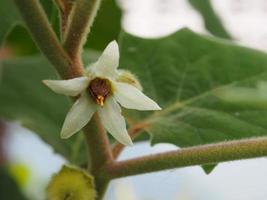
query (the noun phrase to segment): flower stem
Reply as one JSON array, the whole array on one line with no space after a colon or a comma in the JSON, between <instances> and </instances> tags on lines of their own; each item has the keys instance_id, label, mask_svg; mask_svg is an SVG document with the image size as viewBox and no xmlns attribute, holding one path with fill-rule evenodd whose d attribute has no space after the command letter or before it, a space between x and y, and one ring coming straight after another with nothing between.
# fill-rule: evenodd
<instances>
[{"instance_id":1,"label":"flower stem","mask_svg":"<svg viewBox=\"0 0 267 200\"><path fill-rule=\"evenodd\" d=\"M81 69L73 65L71 60L64 50L57 38L57 37L50 24L45 14L45 13L40 4L38 0L14 0L14 1L32 36L35 41L40 49L43 53L53 65L61 76L64 78L68 78L77 76L81 73Z\"/></svg>"},{"instance_id":2,"label":"flower stem","mask_svg":"<svg viewBox=\"0 0 267 200\"><path fill-rule=\"evenodd\" d=\"M221 162L230 161L260 157L267 156L267 137L260 137L262 138L257 138L225 142L214 144L185 148L179 150L156 154L123 161L114 162L112 163L100 172L103 176L107 176L111 179L133 175L158 171L169 169L191 166L198 165L213 164Z\"/></svg>"},{"instance_id":3,"label":"flower stem","mask_svg":"<svg viewBox=\"0 0 267 200\"><path fill-rule=\"evenodd\" d=\"M85 42L91 26L92 25L98 9L100 5L101 0L76 0L75 4L70 15L70 21L67 27L66 34L64 41L64 47L71 58L73 60L79 64L80 62L81 64L81 51L83 46Z\"/></svg>"},{"instance_id":4,"label":"flower stem","mask_svg":"<svg viewBox=\"0 0 267 200\"><path fill-rule=\"evenodd\" d=\"M105 164L112 161L113 159L112 155L108 138L105 130L102 125L98 115L96 114L95 113L91 121L85 126L84 130L84 134L86 139L88 150L89 160L88 158L89 164L89 170L93 173L96 171Z\"/></svg>"},{"instance_id":5,"label":"flower stem","mask_svg":"<svg viewBox=\"0 0 267 200\"><path fill-rule=\"evenodd\" d=\"M84 134L86 139L88 151L88 169L90 172L95 178L96 189L98 194L98 199L102 199L104 195L110 180L104 176L98 174L99 169L103 168L104 167L110 163L113 162L113 159L111 150L108 138L105 130L102 125L98 115L96 114L95 114L92 119L89 123L84 129Z\"/></svg>"}]
</instances>

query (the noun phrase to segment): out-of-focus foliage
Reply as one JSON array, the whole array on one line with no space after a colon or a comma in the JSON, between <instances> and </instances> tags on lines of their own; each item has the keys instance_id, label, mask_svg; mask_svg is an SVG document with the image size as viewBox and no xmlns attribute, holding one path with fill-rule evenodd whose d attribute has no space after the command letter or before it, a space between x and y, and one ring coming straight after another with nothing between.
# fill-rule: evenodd
<instances>
[{"instance_id":1,"label":"out-of-focus foliage","mask_svg":"<svg viewBox=\"0 0 267 200\"><path fill-rule=\"evenodd\" d=\"M66 157L67 159L71 159L72 153L75 148L78 148L74 145L80 140L76 137L69 140L64 140L60 139L59 135L62 124L70 105L69 100L62 96L57 95L53 93L40 82L44 79L52 79L57 78L56 74L49 63L42 57L38 56L38 57L19 59L6 60L1 63L2 78L0 84L0 117L11 120L18 120L21 124L37 133L59 153ZM77 155L81 156L83 155L79 154Z\"/></svg>"},{"instance_id":2,"label":"out-of-focus foliage","mask_svg":"<svg viewBox=\"0 0 267 200\"><path fill-rule=\"evenodd\" d=\"M210 1L211 0L189 0L189 1L194 8L202 15L205 25L206 29L212 34L218 37L219 37L227 39L231 39L231 37L223 25L220 18L217 15L214 10Z\"/></svg>"},{"instance_id":3,"label":"out-of-focus foliage","mask_svg":"<svg viewBox=\"0 0 267 200\"><path fill-rule=\"evenodd\" d=\"M246 106L246 107L251 108L267 109L267 82L261 82L263 81L256 83L256 87L236 87L226 88L222 89L217 92L216 93L217 96L230 103L235 104Z\"/></svg>"},{"instance_id":4,"label":"out-of-focus foliage","mask_svg":"<svg viewBox=\"0 0 267 200\"><path fill-rule=\"evenodd\" d=\"M26 199L23 195L15 181L10 175L6 169L2 167L0 169L0 199L3 200L26 200Z\"/></svg>"},{"instance_id":5,"label":"out-of-focus foliage","mask_svg":"<svg viewBox=\"0 0 267 200\"><path fill-rule=\"evenodd\" d=\"M103 50L110 41L117 39L119 34L121 30L121 11L118 7L115 0L103 0L99 11L93 26L87 42L86 47L88 47L99 50Z\"/></svg>"},{"instance_id":6,"label":"out-of-focus foliage","mask_svg":"<svg viewBox=\"0 0 267 200\"><path fill-rule=\"evenodd\" d=\"M3 44L5 39L6 39L5 43L7 47L11 49L13 54L20 55L28 55L38 53L38 49L34 43L30 35L27 31L23 24L22 20L12 0L4 0L1 2L0 11L1 20L0 23L1 30L0 31L0 45ZM53 1L41 0L41 2L49 20L57 34L59 35L59 22L57 10L53 3Z\"/></svg>"},{"instance_id":7,"label":"out-of-focus foliage","mask_svg":"<svg viewBox=\"0 0 267 200\"><path fill-rule=\"evenodd\" d=\"M16 24L21 23L21 20L19 15L13 3L13 1L9 0L1 0L0 13L1 18L0 23L0 46L3 44L5 39L7 35Z\"/></svg>"}]
</instances>

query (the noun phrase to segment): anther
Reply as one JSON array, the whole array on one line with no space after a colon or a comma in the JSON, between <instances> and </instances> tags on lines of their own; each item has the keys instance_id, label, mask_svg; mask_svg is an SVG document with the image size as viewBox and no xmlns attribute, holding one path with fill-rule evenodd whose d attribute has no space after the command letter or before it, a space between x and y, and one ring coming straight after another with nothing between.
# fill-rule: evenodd
<instances>
[{"instance_id":1,"label":"anther","mask_svg":"<svg viewBox=\"0 0 267 200\"><path fill-rule=\"evenodd\" d=\"M90 94L92 98L95 102L97 104L101 106L104 106L104 102L111 92L111 85L109 80L100 78L94 78L90 83L88 89Z\"/></svg>"}]
</instances>

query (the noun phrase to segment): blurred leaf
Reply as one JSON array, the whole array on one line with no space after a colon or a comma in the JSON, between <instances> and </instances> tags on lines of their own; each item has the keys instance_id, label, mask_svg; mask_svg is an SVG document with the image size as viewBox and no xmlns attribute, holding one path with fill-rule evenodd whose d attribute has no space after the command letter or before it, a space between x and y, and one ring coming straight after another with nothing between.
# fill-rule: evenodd
<instances>
[{"instance_id":1,"label":"blurred leaf","mask_svg":"<svg viewBox=\"0 0 267 200\"><path fill-rule=\"evenodd\" d=\"M92 29L87 42L86 47L90 47L90 48L99 50L103 50L110 41L115 40L117 39L119 34L121 30L121 11L117 5L115 0L103 0L101 4L100 10L99 10L95 21L92 27Z\"/></svg>"},{"instance_id":2,"label":"blurred leaf","mask_svg":"<svg viewBox=\"0 0 267 200\"><path fill-rule=\"evenodd\" d=\"M218 90L215 94L220 98L233 104L244 105L244 106L258 108L267 109L267 82L262 82L262 81L257 83L256 87L238 87L224 88L220 90Z\"/></svg>"},{"instance_id":3,"label":"blurred leaf","mask_svg":"<svg viewBox=\"0 0 267 200\"><path fill-rule=\"evenodd\" d=\"M14 27L7 36L6 39L6 46L7 46L12 49L12 53L16 55L28 55L35 54L39 52L39 50L36 46L30 35L24 26L15 26ZM40 1L43 7L48 19L49 20L58 36L59 36L59 23L58 12L56 6L54 5L52 0L48 1L46 0L42 0ZM22 22L21 17L20 19L19 13L15 13L16 9L14 4L12 4L13 0L9 0L10 6L14 11L15 15L18 17L13 19ZM13 12L13 11L8 11L7 14ZM1 13L1 6L0 11L0 16L2 16ZM0 39L1 37L1 29L0 31ZM13 25L18 24L17 22ZM18 23L20 24L22 25L22 23ZM3 0L6 1L8 0Z\"/></svg>"},{"instance_id":4,"label":"blurred leaf","mask_svg":"<svg viewBox=\"0 0 267 200\"><path fill-rule=\"evenodd\" d=\"M202 167L204 171L207 175L210 174L217 165L215 164L211 164L207 165L202 165Z\"/></svg>"},{"instance_id":5,"label":"blurred leaf","mask_svg":"<svg viewBox=\"0 0 267 200\"><path fill-rule=\"evenodd\" d=\"M139 78L144 88L144 92L153 99L157 101L164 110L156 113L146 112L133 112L135 117L133 120L144 122L146 120L152 125L145 129L151 134L151 144L164 143L171 143L181 147L192 146L222 141L267 135L267 110L256 108L249 108L243 105L233 104L218 98L216 92L223 88L230 88L234 86L245 86L254 85L260 80L267 80L267 54L255 50L242 47L215 38L203 36L194 33L187 29L184 29L168 37L159 39L143 39L132 36L128 34L122 34L121 43L121 61L120 65L134 72Z\"/></svg>"},{"instance_id":6,"label":"blurred leaf","mask_svg":"<svg viewBox=\"0 0 267 200\"><path fill-rule=\"evenodd\" d=\"M11 49L13 54L16 55L22 56L23 55L29 55L38 53L38 51L39 51L30 35L24 26L16 26L10 33L7 37L6 40L6 46Z\"/></svg>"},{"instance_id":7,"label":"blurred leaf","mask_svg":"<svg viewBox=\"0 0 267 200\"><path fill-rule=\"evenodd\" d=\"M1 0L0 13L1 18L0 23L0 46L2 46L7 35L15 25L21 23L21 20L16 8L12 0Z\"/></svg>"},{"instance_id":8,"label":"blurred leaf","mask_svg":"<svg viewBox=\"0 0 267 200\"><path fill-rule=\"evenodd\" d=\"M9 174L6 169L5 170L2 166L0 169L0 199L5 200L26 200L26 199L23 195L15 181Z\"/></svg>"},{"instance_id":9,"label":"blurred leaf","mask_svg":"<svg viewBox=\"0 0 267 200\"><path fill-rule=\"evenodd\" d=\"M78 163L82 163L85 159L85 151L83 141L79 138L83 135L79 134L67 140L60 139L59 133L65 117L70 107L70 101L64 96L55 94L40 82L45 79L56 79L57 76L54 70L48 62L42 56L34 56L18 59L11 59L0 62L0 69L2 72L2 77L0 80L0 117L10 120L18 120L22 125L39 134L42 139L53 147L57 153L59 153L69 160ZM86 60L94 61L96 53L86 54Z\"/></svg>"},{"instance_id":10,"label":"blurred leaf","mask_svg":"<svg viewBox=\"0 0 267 200\"><path fill-rule=\"evenodd\" d=\"M210 1L211 0L200 0L202 1L196 0L189 0L190 4L201 14L204 20L205 26L207 30L215 36L227 39L231 39L231 35L228 33L220 19L215 12Z\"/></svg>"}]
</instances>

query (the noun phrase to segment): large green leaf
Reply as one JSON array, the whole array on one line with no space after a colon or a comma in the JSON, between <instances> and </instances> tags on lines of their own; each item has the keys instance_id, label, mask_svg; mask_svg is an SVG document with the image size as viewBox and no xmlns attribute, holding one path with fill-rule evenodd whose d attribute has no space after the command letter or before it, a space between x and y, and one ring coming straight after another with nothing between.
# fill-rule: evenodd
<instances>
[{"instance_id":1,"label":"large green leaf","mask_svg":"<svg viewBox=\"0 0 267 200\"><path fill-rule=\"evenodd\" d=\"M19 15L16 9L12 0L1 0L0 13L1 20L0 21L0 46L2 45L7 35L16 24L21 23L21 20Z\"/></svg>"},{"instance_id":2,"label":"large green leaf","mask_svg":"<svg viewBox=\"0 0 267 200\"><path fill-rule=\"evenodd\" d=\"M241 47L219 39L199 35L187 29L184 29L174 34L165 38L151 40L138 38L125 33L121 39L121 65L138 75L144 87L145 93L157 101L162 106L164 110L153 114L137 112L136 116L136 120L141 121L148 120L151 125L145 130L151 134L151 140L152 144L161 143L171 143L181 147L191 146L222 141L267 135L267 110L257 107L248 107L242 104L236 104L222 99L217 96L218 91L223 88L225 89L238 86L251 86L256 85L258 81L267 79L267 54L251 49Z\"/></svg>"},{"instance_id":3,"label":"large green leaf","mask_svg":"<svg viewBox=\"0 0 267 200\"><path fill-rule=\"evenodd\" d=\"M221 20L214 10L210 1L211 0L201 0L203 1L195 0L188 0L193 7L202 15L205 25L206 29L215 36L224 38L231 39L231 37L223 25L222 21Z\"/></svg>"}]
</instances>

